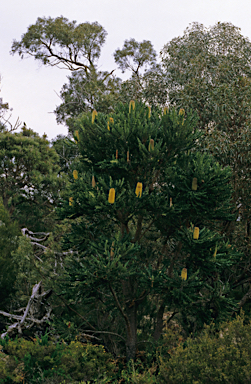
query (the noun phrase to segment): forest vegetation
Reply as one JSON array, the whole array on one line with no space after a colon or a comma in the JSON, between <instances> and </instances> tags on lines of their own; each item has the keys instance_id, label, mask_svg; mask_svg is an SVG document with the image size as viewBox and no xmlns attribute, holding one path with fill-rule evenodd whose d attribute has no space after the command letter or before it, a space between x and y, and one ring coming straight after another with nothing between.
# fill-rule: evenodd
<instances>
[{"instance_id":1,"label":"forest vegetation","mask_svg":"<svg viewBox=\"0 0 251 384\"><path fill-rule=\"evenodd\" d=\"M61 103L55 110L56 120L68 126L68 136L58 135L50 143L45 134L41 137L24 123L10 124L8 103L0 105L0 383L171 383L250 383L251 249L250 229L251 211L251 44L233 24L220 22L209 28L193 22L182 35L166 43L158 57L151 42L130 39L114 52L114 60L118 69L128 74L126 81L117 77L115 71L100 71L99 58L108 32L97 22L78 24L61 16L57 18L38 18L18 40L13 41L11 52L23 58L31 56L44 65L68 68L69 75L60 92Z\"/></svg>"}]
</instances>

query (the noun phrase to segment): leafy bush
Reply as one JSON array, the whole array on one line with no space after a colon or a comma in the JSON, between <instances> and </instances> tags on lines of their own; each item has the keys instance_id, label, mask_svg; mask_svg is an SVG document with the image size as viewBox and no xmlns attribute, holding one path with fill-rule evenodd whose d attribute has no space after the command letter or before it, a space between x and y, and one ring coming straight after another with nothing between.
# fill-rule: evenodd
<instances>
[{"instance_id":1,"label":"leafy bush","mask_svg":"<svg viewBox=\"0 0 251 384\"><path fill-rule=\"evenodd\" d=\"M201 336L195 339L191 337L184 343L178 345L176 349L172 350L170 358L160 355L160 373L158 383L173 384L179 383L180 384L199 384L222 383L235 384L239 383L244 384L251 382L251 323L245 325L242 315L231 322L224 323L218 332L214 326L207 326Z\"/></svg>"},{"instance_id":2,"label":"leafy bush","mask_svg":"<svg viewBox=\"0 0 251 384\"><path fill-rule=\"evenodd\" d=\"M104 347L99 345L85 344L78 341L73 341L68 345L63 342L54 343L45 336L40 339L34 339L34 341L29 341L24 339L6 340L1 340L0 345L2 346L0 354L0 383L12 384L13 383L27 383L31 384L40 383L72 383L81 381L98 380L98 382L109 382L113 374L115 366L112 360L112 356L104 351Z\"/></svg>"}]
</instances>

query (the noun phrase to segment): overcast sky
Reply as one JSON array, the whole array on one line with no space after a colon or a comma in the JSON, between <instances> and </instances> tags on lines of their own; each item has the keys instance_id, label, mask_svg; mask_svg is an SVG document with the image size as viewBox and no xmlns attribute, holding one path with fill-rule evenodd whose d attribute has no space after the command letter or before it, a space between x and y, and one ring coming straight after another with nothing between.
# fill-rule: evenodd
<instances>
[{"instance_id":1,"label":"overcast sky","mask_svg":"<svg viewBox=\"0 0 251 384\"><path fill-rule=\"evenodd\" d=\"M9 54L13 39L20 40L22 34L26 32L29 25L34 24L38 17L50 17L54 18L62 15L71 21L76 19L77 23L97 21L105 28L108 34L99 63L102 70L110 70L116 68L112 55L116 48L121 48L125 39L134 38L138 41L149 40L153 43L155 50L159 53L163 45L175 37L181 35L190 22L198 21L208 27L219 21L232 23L240 28L243 35L251 39L251 0L245 0L146 0L21 0L2 0L0 10L0 60L1 90L0 97L12 107L12 123L18 118L28 126L40 134L46 133L50 140L60 134L67 134L67 127L57 124L53 111L60 102L58 95L62 86L67 80L68 71L55 68L44 67L32 58L21 60L18 55L13 56Z\"/></svg>"}]
</instances>

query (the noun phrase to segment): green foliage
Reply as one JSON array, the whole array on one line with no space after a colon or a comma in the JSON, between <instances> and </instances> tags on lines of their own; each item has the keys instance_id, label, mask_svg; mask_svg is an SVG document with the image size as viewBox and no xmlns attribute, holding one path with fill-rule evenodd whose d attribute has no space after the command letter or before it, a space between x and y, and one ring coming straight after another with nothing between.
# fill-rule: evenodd
<instances>
[{"instance_id":1,"label":"green foliage","mask_svg":"<svg viewBox=\"0 0 251 384\"><path fill-rule=\"evenodd\" d=\"M69 256L61 286L65 296L83 315L89 328L115 333L115 337L119 337L117 345L123 351L123 338L128 338L128 327L135 330L134 337L125 343L134 342L135 354L137 340L159 339L162 327L157 328L157 319L162 322L161 309L179 313L187 332L200 329L204 323L213 320L219 322L235 309L235 303L229 294L234 277L232 269L239 257L238 253L227 244L217 231L222 220L233 220L231 209L231 189L229 181L231 174L229 168L222 169L211 156L196 152L201 135L196 128L196 119L193 115L171 110L163 114L157 109L136 103L135 110L132 105L119 105L111 116L98 113L94 122L92 114L84 114L76 119L75 128L79 133L78 145L81 156L79 163L75 164L78 175L78 179L71 178L71 189L67 198L58 211L62 219L66 217L72 221L71 231L66 236L64 246L78 253L76 259ZM112 205L107 201L110 188L115 188L115 200ZM200 236L198 240L193 239L193 226L200 227ZM136 196L135 189L138 182L143 184L142 196ZM184 282L180 276L182 268L188 268L188 279ZM192 191L192 180L197 177L198 188ZM100 334L110 346L110 340ZM97 184L92 185L93 175ZM217 245L217 257L213 257Z\"/></svg>"},{"instance_id":2,"label":"green foliage","mask_svg":"<svg viewBox=\"0 0 251 384\"><path fill-rule=\"evenodd\" d=\"M139 70L146 66L154 66L156 62L156 53L153 47L151 42L145 40L140 43L133 39L125 40L124 44L122 49L117 49L114 54L114 58L120 69L124 72L129 69L138 76Z\"/></svg>"},{"instance_id":3,"label":"green foliage","mask_svg":"<svg viewBox=\"0 0 251 384\"><path fill-rule=\"evenodd\" d=\"M46 65L61 67L65 67L72 72L68 83L64 85L60 93L62 102L55 110L58 122L67 124L73 134L73 119L81 113L95 109L101 112L108 113L112 112L118 102L128 102L132 99L139 100L143 99L151 103L165 105L167 98L166 83L161 66L156 64L156 53L150 41L145 40L138 42L134 39L125 40L123 47L115 51L114 58L117 65L123 72L129 70L132 76L127 80L122 82L112 71L98 71L98 61L106 36L106 32L103 27L96 22L92 23L82 23L78 25L61 16L56 18L38 18L36 23L30 26L27 32L23 34L20 41L14 40L12 46L12 54L18 53L21 57L32 56Z\"/></svg>"},{"instance_id":4,"label":"green foliage","mask_svg":"<svg viewBox=\"0 0 251 384\"><path fill-rule=\"evenodd\" d=\"M18 243L18 236L20 233L16 222L11 222L11 220L8 212L5 208L3 204L2 199L0 199L0 309L2 310L6 307L10 294L15 291L13 284L14 285L16 278L17 265L13 262L12 253L17 247Z\"/></svg>"},{"instance_id":5,"label":"green foliage","mask_svg":"<svg viewBox=\"0 0 251 384\"><path fill-rule=\"evenodd\" d=\"M58 163L60 168L60 173L64 173L69 174L71 170L71 165L76 158L78 157L79 153L77 144L67 136L59 135L51 141L52 145L54 149L57 153L59 157Z\"/></svg>"},{"instance_id":6,"label":"green foliage","mask_svg":"<svg viewBox=\"0 0 251 384\"><path fill-rule=\"evenodd\" d=\"M172 350L170 359L165 359L162 355L160 358L161 363L160 370L159 383L172 384L178 383L182 384L189 383L197 384L220 383L228 383L232 384L239 383L250 383L251 335L251 323L244 324L243 317L238 317L231 322L225 323L217 331L214 326L207 326L201 336L197 338L188 338L185 343L181 343L175 350Z\"/></svg>"},{"instance_id":7,"label":"green foliage","mask_svg":"<svg viewBox=\"0 0 251 384\"><path fill-rule=\"evenodd\" d=\"M156 367L154 366L148 369L143 369L141 364L139 360L139 362L135 362L131 361L131 362L127 364L127 368L121 371L121 382L123 383L144 384L153 384L158 383L156 375L155 376Z\"/></svg>"},{"instance_id":8,"label":"green foliage","mask_svg":"<svg viewBox=\"0 0 251 384\"><path fill-rule=\"evenodd\" d=\"M248 118L250 111L250 77L251 73L249 63L251 52L251 42L240 34L240 29L229 23L222 23L218 22L214 26L207 28L198 23L193 23L184 31L184 35L173 39L165 45L162 51L162 61L168 78L169 96L170 102L185 108L190 108L198 112L200 128L204 128L210 124L220 130L227 132L237 126L243 125Z\"/></svg>"},{"instance_id":9,"label":"green foliage","mask_svg":"<svg viewBox=\"0 0 251 384\"><path fill-rule=\"evenodd\" d=\"M191 108L198 113L198 127L207 133L201 143L201 147L203 151L212 153L222 166L230 166L232 171L231 179L233 190L232 199L235 206L234 211L238 213L238 221L227 222L223 223L221 231L229 238L244 255L240 264L236 265L236 287L242 286L242 292L239 288L236 293L243 307L247 299L246 294L250 287L244 283L250 278L249 266L250 250L251 180L250 122L251 102L251 73L250 69L251 47L251 41L240 33L240 29L229 23L218 23L206 29L202 24L194 23L187 28L182 36L173 39L163 47L162 56L163 70L166 74L166 79L169 92L170 104L187 109Z\"/></svg>"},{"instance_id":10,"label":"green foliage","mask_svg":"<svg viewBox=\"0 0 251 384\"><path fill-rule=\"evenodd\" d=\"M76 25L76 21L69 22L69 20L61 16L54 19L50 17L46 18L38 18L36 23L30 26L25 34L23 34L20 42L14 40L12 46L12 53L18 53L22 59L26 55L31 55L37 60L42 61L44 65L63 66L72 70L82 68L87 70L95 66L95 61L99 58L101 48L104 43L107 34L103 27L96 22L90 23L87 22Z\"/></svg>"},{"instance_id":11,"label":"green foliage","mask_svg":"<svg viewBox=\"0 0 251 384\"><path fill-rule=\"evenodd\" d=\"M115 105L121 98L120 92L121 86L121 80L113 76L108 71L100 71L94 70L86 72L83 70L79 70L68 77L68 83L64 84L60 93L62 103L56 108L55 112L59 123L66 122L69 127L71 133L73 130L73 122L74 118L83 112L87 112L95 109L101 112L108 113L114 109Z\"/></svg>"},{"instance_id":12,"label":"green foliage","mask_svg":"<svg viewBox=\"0 0 251 384\"><path fill-rule=\"evenodd\" d=\"M13 218L18 220L20 226L28 227L32 230L44 230L44 221L51 211L58 198L59 191L64 184L62 177L58 177L59 166L57 165L58 157L54 149L50 147L48 142L45 137L40 138L36 133L24 126L21 133L4 132L0 134L0 196L2 197L4 205L11 214Z\"/></svg>"},{"instance_id":13,"label":"green foliage","mask_svg":"<svg viewBox=\"0 0 251 384\"><path fill-rule=\"evenodd\" d=\"M48 336L43 336L42 339L36 339L29 341L24 339L6 340L0 340L0 346L2 346L2 350L0 350L0 383L25 383L30 384L43 383L47 380L58 377L58 383L70 383L84 381L96 380L99 382L109 382L114 373L115 366L111 355L105 352L103 346L93 345L88 343L84 344L78 341L73 341L68 345L63 342L55 342L48 340Z\"/></svg>"}]
</instances>

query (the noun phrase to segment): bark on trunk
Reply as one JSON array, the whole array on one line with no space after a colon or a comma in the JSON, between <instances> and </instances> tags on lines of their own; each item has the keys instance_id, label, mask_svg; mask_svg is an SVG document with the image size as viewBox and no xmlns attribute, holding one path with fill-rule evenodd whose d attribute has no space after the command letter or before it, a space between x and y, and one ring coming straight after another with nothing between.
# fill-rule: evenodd
<instances>
[{"instance_id":1,"label":"bark on trunk","mask_svg":"<svg viewBox=\"0 0 251 384\"><path fill-rule=\"evenodd\" d=\"M129 323L129 327L127 327L127 331L126 350L126 357L128 362L131 360L135 360L136 355L137 341L137 306L135 303L131 303L126 309L126 313Z\"/></svg>"},{"instance_id":2,"label":"bark on trunk","mask_svg":"<svg viewBox=\"0 0 251 384\"><path fill-rule=\"evenodd\" d=\"M155 341L158 341L161 335L163 328L164 324L163 323L163 317L165 308L165 304L163 303L162 303L157 313L156 325L155 327L154 334L153 336Z\"/></svg>"}]
</instances>

